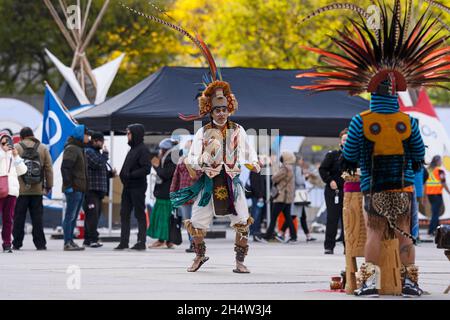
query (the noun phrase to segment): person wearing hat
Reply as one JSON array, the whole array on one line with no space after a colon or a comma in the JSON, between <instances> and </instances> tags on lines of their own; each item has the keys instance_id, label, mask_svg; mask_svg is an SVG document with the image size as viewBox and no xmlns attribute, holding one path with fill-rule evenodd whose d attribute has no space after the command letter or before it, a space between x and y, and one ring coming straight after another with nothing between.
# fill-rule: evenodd
<instances>
[{"instance_id":1,"label":"person wearing hat","mask_svg":"<svg viewBox=\"0 0 450 320\"><path fill-rule=\"evenodd\" d=\"M206 116L210 117L209 124L199 129L195 135L188 157L188 165L192 171L200 170L202 174L198 181L193 185L179 190L170 194L172 205L175 209L196 198L193 207L191 219L185 221L185 225L188 231L193 238L193 245L196 256L192 265L187 271L196 272L209 258L205 256L206 249L204 238L214 216L230 216L231 225L236 231L235 247L236 257L236 267L233 271L237 273L250 273L243 263L248 251L248 240L249 228L253 221L249 213L244 189L239 180L242 165L246 165L251 170L259 172L260 168L256 153L250 146L244 128L228 119L238 108L238 104L228 82L223 81L221 73L208 47L198 33L194 36L181 27L149 14L145 14L122 4L126 9L152 20L183 34L199 49L209 66L209 73L204 75L202 81L203 85L201 95L197 95L199 110L198 115L178 115L182 120L189 121L202 119Z\"/></svg>"},{"instance_id":2,"label":"person wearing hat","mask_svg":"<svg viewBox=\"0 0 450 320\"><path fill-rule=\"evenodd\" d=\"M149 248L159 248L166 244L167 248L173 248L174 244L169 242L169 238L170 216L173 210L170 199L170 188L176 167L174 160L171 156L173 149L177 146L178 142L168 138L161 141L159 145L160 150L158 156L153 158L151 162L153 168L156 172L157 176L156 183L154 190L154 195L156 199L150 218L150 225L147 231L147 234L150 238L159 239L149 246Z\"/></svg>"},{"instance_id":3,"label":"person wearing hat","mask_svg":"<svg viewBox=\"0 0 450 320\"><path fill-rule=\"evenodd\" d=\"M50 195L53 185L53 167L50 153L47 147L44 145L35 137L32 129L28 127L23 127L20 132L21 141L15 145L19 154L29 166L27 174L22 176L19 180L20 186L20 196L18 197L14 215L13 239L13 250L20 250L23 244L25 224L27 212L29 212L32 223L32 230L33 242L37 250L46 250L46 242L43 224L43 195Z\"/></svg>"},{"instance_id":4,"label":"person wearing hat","mask_svg":"<svg viewBox=\"0 0 450 320\"><path fill-rule=\"evenodd\" d=\"M128 144L131 148L126 157L120 173L120 178L123 185L120 216L121 216L121 238L120 243L114 250L123 250L129 247L131 211L133 211L138 222L138 238L137 243L130 249L137 250L146 250L146 232L147 226L145 208L145 193L147 189L147 175L151 172L150 153L144 143L145 127L141 124L132 124L127 127L127 132Z\"/></svg>"},{"instance_id":5,"label":"person wearing hat","mask_svg":"<svg viewBox=\"0 0 450 320\"><path fill-rule=\"evenodd\" d=\"M11 253L11 240L13 223L13 219L15 207L20 188L18 177L26 173L27 171L27 167L24 163L23 159L19 156L17 149L14 146L13 141L11 136L5 132L1 132L0 135L0 175L3 179L0 185L0 211L2 214L2 244L4 252Z\"/></svg>"},{"instance_id":6,"label":"person wearing hat","mask_svg":"<svg viewBox=\"0 0 450 320\"><path fill-rule=\"evenodd\" d=\"M415 6L412 0L406 7L400 0L395 1L379 1L378 6L383 18L381 24L374 28L369 15L350 1L346 5L317 8L302 20L304 21L323 13L338 10L352 10L360 16L358 20L348 19L351 30L345 25L344 33L338 30L333 38L334 49L305 48L321 55L320 60L325 63L313 72L304 73L297 78L314 78L314 83L294 88L315 92L346 91L351 95L358 95L365 92L370 93L370 109L355 115L350 122L348 135L342 154L341 168L351 174L360 168L360 189L363 194L363 204L366 227L365 260L358 271L360 287L354 292L356 296L377 297L381 286L381 271L379 266L382 259L382 241L398 239L398 246L402 292L405 297L420 297L424 291L419 287L419 269L416 263L415 243L417 239L409 233L413 216L411 206L414 195L415 174L423 168L425 149L418 120L400 110L398 93L444 86L450 82L450 69L448 65L450 54L446 42L449 34L443 33L440 17L433 17L429 6L449 10L439 0L427 1L430 5L423 11L421 5ZM432 35L433 41L426 35Z\"/></svg>"},{"instance_id":7,"label":"person wearing hat","mask_svg":"<svg viewBox=\"0 0 450 320\"><path fill-rule=\"evenodd\" d=\"M86 162L84 149L89 140L88 129L83 125L77 125L68 139L64 148L63 154L63 158L61 166L61 172L63 183L62 190L66 199L66 208L63 222L64 238L64 251L79 251L85 249L77 245L73 240L76 223L83 201L87 188Z\"/></svg>"},{"instance_id":8,"label":"person wearing hat","mask_svg":"<svg viewBox=\"0 0 450 320\"><path fill-rule=\"evenodd\" d=\"M85 196L84 209L86 216L84 223L85 231L85 237L83 245L86 247L97 248L103 246L99 241L99 233L97 232L98 222L101 215L102 203L103 198L108 194L109 188L109 179L115 176L115 170L109 170L108 159L109 161L109 153L104 141L104 135L100 132L93 132L91 135L91 139L86 148L85 153L87 164L87 177L88 179L87 192Z\"/></svg>"},{"instance_id":9,"label":"person wearing hat","mask_svg":"<svg viewBox=\"0 0 450 320\"><path fill-rule=\"evenodd\" d=\"M236 232L235 244L236 260L236 266L232 271L236 273L250 273L249 269L243 264L249 248L248 243L249 227L254 222L250 216L245 196L245 192L239 178L242 165L246 165L249 169L259 172L260 168L256 153L249 144L247 135L243 127L229 120L229 116L237 110L237 101L231 91L229 83L221 80L213 80L205 89L199 99L200 118L206 115L210 115L210 122L198 130L194 137L187 161L187 165L193 171L198 170L202 173L197 182L190 187L185 188L171 194L172 205L177 208L190 200L194 199L191 219L185 220L186 229L193 238L193 245L196 256L192 265L188 268L188 272L196 272L209 258L205 255L206 249L204 238L214 216L230 216L231 226ZM182 117L186 119L193 119L193 117Z\"/></svg>"}]
</instances>

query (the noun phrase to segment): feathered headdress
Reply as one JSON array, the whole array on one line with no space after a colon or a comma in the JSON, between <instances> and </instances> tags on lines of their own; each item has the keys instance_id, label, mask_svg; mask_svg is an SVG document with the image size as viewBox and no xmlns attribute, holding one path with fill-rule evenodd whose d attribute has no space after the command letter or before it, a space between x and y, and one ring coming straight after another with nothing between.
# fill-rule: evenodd
<instances>
[{"instance_id":1,"label":"feathered headdress","mask_svg":"<svg viewBox=\"0 0 450 320\"><path fill-rule=\"evenodd\" d=\"M365 92L375 92L383 80L391 80L393 91L405 91L409 88L426 87L439 87L450 90L441 83L450 82L450 47L445 45L450 36L441 34L441 30L450 28L440 20L442 13L437 17L433 17L430 11L430 6L435 6L446 12L450 12L450 8L431 0L425 0L429 6L414 25L411 17L413 0L405 0L406 8L402 14L402 0L394 0L393 8L389 7L384 0L377 0L380 11L380 26L375 31L370 28L367 13L361 8L352 4L341 4L337 3L318 9L302 20L305 21L326 11L346 9L356 11L360 17L360 21L349 18L352 29L345 27L343 31L337 31L339 37L331 37L332 41L341 49L340 54L315 48L303 47L307 50L320 54L326 66L317 66L317 72L311 72L298 75L297 78L318 78L313 85L296 86L292 88L319 92L337 90L349 91L353 95Z\"/></svg>"},{"instance_id":2,"label":"feathered headdress","mask_svg":"<svg viewBox=\"0 0 450 320\"><path fill-rule=\"evenodd\" d=\"M166 26L180 33L185 36L199 49L209 66L209 74L204 75L202 80L202 92L198 99L199 105L199 115L187 115L179 114L179 117L183 120L188 121L201 119L212 111L214 102L213 101L214 96L217 89L222 89L224 95L227 101L227 107L230 114L234 113L237 110L238 106L237 100L231 91L229 83L222 80L222 76L208 47L199 34L196 34L195 37L179 25L174 24L152 15L141 12L129 7L121 2L121 6L132 12L148 19ZM151 4L158 11L168 16L164 11Z\"/></svg>"}]
</instances>

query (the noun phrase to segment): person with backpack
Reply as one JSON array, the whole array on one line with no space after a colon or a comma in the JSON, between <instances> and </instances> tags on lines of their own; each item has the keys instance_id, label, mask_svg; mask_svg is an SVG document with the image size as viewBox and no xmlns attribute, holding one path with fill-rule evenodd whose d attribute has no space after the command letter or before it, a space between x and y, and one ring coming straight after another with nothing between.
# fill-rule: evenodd
<instances>
[{"instance_id":1,"label":"person with backpack","mask_svg":"<svg viewBox=\"0 0 450 320\"><path fill-rule=\"evenodd\" d=\"M19 155L24 161L28 171L23 175L19 177L20 193L16 204L14 216L13 239L13 250L20 250L23 244L25 223L27 211L29 211L31 216L33 242L37 250L46 250L46 241L43 226L43 195L50 195L53 185L53 170L51 157L49 151L34 135L32 129L28 127L24 127L20 132L20 137L21 141L15 145Z\"/></svg>"}]
</instances>

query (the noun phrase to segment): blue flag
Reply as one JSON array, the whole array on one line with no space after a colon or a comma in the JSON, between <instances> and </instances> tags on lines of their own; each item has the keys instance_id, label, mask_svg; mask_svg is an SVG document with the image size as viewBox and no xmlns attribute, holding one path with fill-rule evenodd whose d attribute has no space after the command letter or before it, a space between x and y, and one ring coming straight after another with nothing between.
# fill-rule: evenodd
<instances>
[{"instance_id":1,"label":"blue flag","mask_svg":"<svg viewBox=\"0 0 450 320\"><path fill-rule=\"evenodd\" d=\"M48 146L53 164L64 150L64 146L68 138L72 133L76 125L70 115L60 103L52 89L46 84L43 123L42 143Z\"/></svg>"}]
</instances>

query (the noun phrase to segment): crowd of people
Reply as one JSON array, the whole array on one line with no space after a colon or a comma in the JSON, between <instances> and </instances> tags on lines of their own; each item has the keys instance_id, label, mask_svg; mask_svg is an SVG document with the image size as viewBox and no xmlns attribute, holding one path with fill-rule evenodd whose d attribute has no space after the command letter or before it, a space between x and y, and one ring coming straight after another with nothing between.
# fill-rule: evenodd
<instances>
[{"instance_id":1,"label":"crowd of people","mask_svg":"<svg viewBox=\"0 0 450 320\"><path fill-rule=\"evenodd\" d=\"M174 211L185 221L191 219L194 200L189 200L175 210L170 202L170 194L193 185L200 178L201 172L191 170L187 163L192 140L187 141L181 150L176 140L166 139L160 142L158 156L151 158L150 153L144 142L145 127L135 123L127 128L128 143L130 148L120 173L123 190L121 198L121 240L116 250L129 249L131 212L134 212L138 225L137 243L130 249L145 250L147 236L156 240L147 247L152 248L173 248L169 235L169 218ZM90 132L82 125L78 125L65 146L61 168L66 206L63 224L64 236L64 251L83 251L86 247L97 248L102 246L97 229L101 214L102 200L109 192L109 180L118 174L108 163L109 155L102 132ZM7 176L8 194L0 199L3 226L2 235L4 251L20 250L23 244L27 211L31 217L33 242L37 250L46 250L43 220L43 196L52 193L54 175L49 151L34 135L30 128L23 128L20 132L20 142L13 146L11 136L5 133L1 134L0 176ZM273 241L284 243L296 243L298 230L300 225L308 242L316 240L311 234L307 221L306 209L310 203L307 196L301 197L307 192L306 181L315 175L303 159L290 152L283 152L280 158L280 166L272 166L273 174L269 181L272 188L270 198L271 209L270 219L266 219L266 177L252 170L245 185L245 195L250 201L250 215L255 221L250 227L249 234L253 241L265 243ZM344 184L340 162L342 158L342 150L348 134L348 128L340 133L340 147L327 153L317 171L325 186L324 194L327 210L325 245L325 254L332 254L337 241L343 241L342 219ZM413 204L416 214L411 223L411 232L418 238L418 210L425 205L427 198L431 206L431 218L428 233L431 237L436 230L443 205L442 191L450 192L445 180L441 156L435 156L428 167L421 170L415 176L415 198ZM153 167L157 179L153 192L156 201L151 210L149 225L146 216L145 193L147 189L147 176ZM74 243L74 231L78 215L81 209L85 212L85 234L82 247ZM189 246L185 252L194 252L192 237L189 233ZM174 148L180 156L175 164L171 156ZM265 167L270 160L260 156L260 166ZM340 236L336 238L340 224L341 228Z\"/></svg>"},{"instance_id":2,"label":"crowd of people","mask_svg":"<svg viewBox=\"0 0 450 320\"><path fill-rule=\"evenodd\" d=\"M359 13L362 20L352 24L355 32L339 32L333 44L338 44L340 52L308 47L304 49L321 54L323 64L314 71L300 74L297 78L315 78L292 88L310 92L347 91L350 95L370 94L370 109L354 115L347 129L339 132L340 144L326 154L318 169L318 174L323 182L327 216L324 246L324 254L334 254L337 240L344 241L343 211L363 215L366 234L364 261L357 272L358 288L353 292L357 296L378 296L381 288L382 242L395 239L401 282L401 293L406 296L420 296L423 292L419 285L419 269L416 263L415 246L419 238L419 212L429 202L431 214L428 236L434 237L444 207L443 192L449 193L440 155L434 156L430 164L425 168L425 147L417 119L401 111L398 93L432 87L442 87L442 82L449 82L448 49L439 47L447 40L443 37L432 42L425 37L440 20L415 19L409 13L411 6L407 7L402 24L398 21L403 9L398 0L393 8L384 2L379 5L385 14L378 29L374 29L356 6L330 6L318 9L304 18L302 22L331 10L351 9ZM124 250L130 248L131 213L136 217L138 228L137 240L131 250L147 250L147 236L154 239L149 248L174 248L179 241L173 238L172 222L174 215L181 216L189 236L189 245L186 251L194 253L195 257L187 272L197 272L207 261L205 237L215 217L227 217L234 232L235 273L251 273L244 263L249 251L249 240L265 243L276 241L286 244L298 243L298 230L300 225L308 242L316 240L311 234L306 212L310 204L307 187L316 174L309 171L303 159L291 152L282 152L279 160L259 157L249 142L246 129L229 119L238 109L238 103L229 83L224 80L208 47L199 35L193 36L179 26L122 5L134 13L170 28L188 37L205 59L210 70L202 78L200 92L197 92L198 114L190 115L178 114L181 120L190 121L208 118L206 124L197 131L191 141L181 151L177 141L165 139L159 143L159 154L153 157L144 142L146 128L140 124L130 124L126 130L129 149L119 174L123 188L120 205L121 232L120 242L113 250ZM0 132L0 211L2 215L3 251L10 253L23 247L25 217L29 211L33 227L33 241L37 250L47 250L43 224L43 196L52 193L54 176L49 150L35 138L30 127L20 130L20 142L16 145L9 134ZM89 132L81 123L75 127L64 148L60 172L66 205L63 218L64 251L77 251L102 247L97 230L103 199L109 192L110 180L118 174L108 163L109 155L102 132ZM145 195L148 188L147 177L152 171L157 178L152 192L156 200L147 219ZM81 246L74 242L74 231L81 208L86 213L84 242ZM350 192L358 193L354 211L344 206ZM248 183L239 180L244 166L250 171ZM260 170L270 166L271 177L268 181ZM269 203L271 210L268 218L264 212ZM353 181L345 180L350 175Z\"/></svg>"},{"instance_id":3,"label":"crowd of people","mask_svg":"<svg viewBox=\"0 0 450 320\"><path fill-rule=\"evenodd\" d=\"M299 221L308 242L316 240L311 234L307 223L306 208L310 203L307 195L308 191L306 182L312 174L302 158L296 157L294 153L290 152L283 152L280 158L280 166L272 166L273 174L268 182L273 186L270 199L271 206L270 223L266 223L267 227L265 232L261 232L261 224L265 215L266 207L266 177L258 173L251 172L246 186L247 192L247 196L251 201L251 214L255 222L250 228L250 234L255 242L261 242L265 243L274 240L284 243L297 243L297 236ZM267 165L267 160L263 157L259 162L263 167ZM278 222L278 232L274 231ZM281 213L283 218L279 219ZM300 195L305 195L304 199Z\"/></svg>"}]
</instances>

